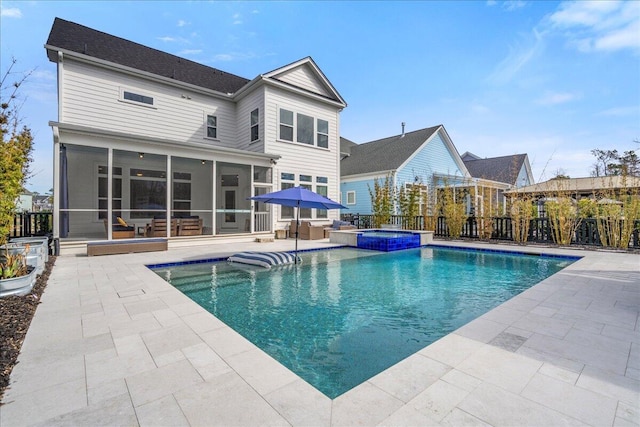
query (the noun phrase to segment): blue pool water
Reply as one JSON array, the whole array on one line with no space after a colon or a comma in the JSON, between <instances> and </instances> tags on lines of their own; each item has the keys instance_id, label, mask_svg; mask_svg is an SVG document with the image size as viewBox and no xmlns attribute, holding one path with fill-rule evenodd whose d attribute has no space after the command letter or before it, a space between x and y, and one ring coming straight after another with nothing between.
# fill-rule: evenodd
<instances>
[{"instance_id":1,"label":"blue pool water","mask_svg":"<svg viewBox=\"0 0 640 427\"><path fill-rule=\"evenodd\" d=\"M302 265L280 267L269 270L220 262L153 268L155 272L235 330L329 397L336 397L567 266L576 259L479 252L427 247L384 253L348 248L301 253Z\"/></svg>"}]
</instances>

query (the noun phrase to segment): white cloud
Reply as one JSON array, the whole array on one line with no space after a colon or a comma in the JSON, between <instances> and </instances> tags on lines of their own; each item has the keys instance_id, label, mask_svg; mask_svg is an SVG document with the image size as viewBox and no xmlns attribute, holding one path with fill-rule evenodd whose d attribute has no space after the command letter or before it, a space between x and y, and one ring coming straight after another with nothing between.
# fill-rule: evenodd
<instances>
[{"instance_id":1,"label":"white cloud","mask_svg":"<svg viewBox=\"0 0 640 427\"><path fill-rule=\"evenodd\" d=\"M536 101L537 104L544 105L556 105L566 103L580 98L580 95L564 92L546 92L543 96Z\"/></svg>"},{"instance_id":2,"label":"white cloud","mask_svg":"<svg viewBox=\"0 0 640 427\"><path fill-rule=\"evenodd\" d=\"M616 107L604 110L596 114L599 116L610 116L608 117L617 116L628 116L636 114L640 116L640 107L636 106L630 106L626 107Z\"/></svg>"},{"instance_id":3,"label":"white cloud","mask_svg":"<svg viewBox=\"0 0 640 427\"><path fill-rule=\"evenodd\" d=\"M191 55L196 55L201 53L204 51L201 49L187 49L179 52L178 55L186 55L184 56Z\"/></svg>"},{"instance_id":4,"label":"white cloud","mask_svg":"<svg viewBox=\"0 0 640 427\"><path fill-rule=\"evenodd\" d=\"M503 9L509 11L514 11L522 8L526 6L527 2L520 0L512 0L508 1L503 2Z\"/></svg>"},{"instance_id":5,"label":"white cloud","mask_svg":"<svg viewBox=\"0 0 640 427\"><path fill-rule=\"evenodd\" d=\"M243 23L241 14L237 13L232 16L233 21L233 25L239 25Z\"/></svg>"},{"instance_id":6,"label":"white cloud","mask_svg":"<svg viewBox=\"0 0 640 427\"><path fill-rule=\"evenodd\" d=\"M527 4L527 2L523 0L509 0L501 2L502 9L510 12L525 7ZM487 0L486 5L490 7L496 6L499 3L495 0Z\"/></svg>"},{"instance_id":7,"label":"white cloud","mask_svg":"<svg viewBox=\"0 0 640 427\"><path fill-rule=\"evenodd\" d=\"M584 52L601 51L615 51L625 49L640 50L640 2L634 1L623 2L617 1L579 1L561 3L558 11L549 16L548 20L552 28L562 31L564 36L568 39L568 45Z\"/></svg>"},{"instance_id":8,"label":"white cloud","mask_svg":"<svg viewBox=\"0 0 640 427\"><path fill-rule=\"evenodd\" d=\"M488 79L490 82L500 84L510 81L518 72L534 58L540 54L544 48L544 44L543 35L534 28L530 35L524 36L522 41L516 45L510 47L510 51L506 58L499 63Z\"/></svg>"},{"instance_id":9,"label":"white cloud","mask_svg":"<svg viewBox=\"0 0 640 427\"><path fill-rule=\"evenodd\" d=\"M180 19L182 20L178 20L177 26L179 27L183 27L191 24L189 23L191 22L188 22L184 20Z\"/></svg>"},{"instance_id":10,"label":"white cloud","mask_svg":"<svg viewBox=\"0 0 640 427\"><path fill-rule=\"evenodd\" d=\"M162 37L157 37L157 39L167 43L177 42L182 43L189 43L189 40L186 39L181 37L164 36Z\"/></svg>"},{"instance_id":11,"label":"white cloud","mask_svg":"<svg viewBox=\"0 0 640 427\"><path fill-rule=\"evenodd\" d=\"M16 8L0 8L0 16L10 18L20 18L22 17L22 13L20 9Z\"/></svg>"}]
</instances>

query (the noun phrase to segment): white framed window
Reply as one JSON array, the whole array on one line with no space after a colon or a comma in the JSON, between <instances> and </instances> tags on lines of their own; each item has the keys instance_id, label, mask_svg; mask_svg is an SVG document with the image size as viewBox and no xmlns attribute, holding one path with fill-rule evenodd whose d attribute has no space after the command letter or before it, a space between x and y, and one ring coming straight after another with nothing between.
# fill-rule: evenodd
<instances>
[{"instance_id":1,"label":"white framed window","mask_svg":"<svg viewBox=\"0 0 640 427\"><path fill-rule=\"evenodd\" d=\"M293 142L294 128L294 116L293 112L285 109L280 109L279 120L280 124L279 129L279 139Z\"/></svg>"},{"instance_id":2,"label":"white framed window","mask_svg":"<svg viewBox=\"0 0 640 427\"><path fill-rule=\"evenodd\" d=\"M346 204L349 205L355 205L356 203L356 192L354 191L347 191L346 194Z\"/></svg>"},{"instance_id":3,"label":"white framed window","mask_svg":"<svg viewBox=\"0 0 640 427\"><path fill-rule=\"evenodd\" d=\"M300 113L297 113L297 123L296 142L310 145L314 145L314 118Z\"/></svg>"},{"instance_id":4,"label":"white framed window","mask_svg":"<svg viewBox=\"0 0 640 427\"><path fill-rule=\"evenodd\" d=\"M316 177L316 193L328 198L328 186L326 185L328 182L328 177ZM328 211L324 209L316 209L316 218L328 218Z\"/></svg>"},{"instance_id":5,"label":"white framed window","mask_svg":"<svg viewBox=\"0 0 640 427\"><path fill-rule=\"evenodd\" d=\"M328 125L328 121L320 119L317 119L317 130L316 143L318 147L324 148L328 148L329 130Z\"/></svg>"},{"instance_id":6,"label":"white framed window","mask_svg":"<svg viewBox=\"0 0 640 427\"><path fill-rule=\"evenodd\" d=\"M280 189L283 190L294 187L295 185L295 175L292 173L282 172L280 178L281 178ZM280 215L281 219L294 219L294 208L289 206L280 206Z\"/></svg>"},{"instance_id":7,"label":"white framed window","mask_svg":"<svg viewBox=\"0 0 640 427\"><path fill-rule=\"evenodd\" d=\"M136 90L125 89L121 87L119 101L142 106L155 108L154 105L154 97L150 96L140 93Z\"/></svg>"},{"instance_id":8,"label":"white framed window","mask_svg":"<svg viewBox=\"0 0 640 427\"><path fill-rule=\"evenodd\" d=\"M329 132L329 124L328 120L318 119L302 113L296 112L282 108L279 108L279 131L278 140L293 142L323 148L328 148Z\"/></svg>"},{"instance_id":9,"label":"white framed window","mask_svg":"<svg viewBox=\"0 0 640 427\"><path fill-rule=\"evenodd\" d=\"M259 138L259 109L257 108L250 112L250 141L253 142L257 141Z\"/></svg>"},{"instance_id":10,"label":"white framed window","mask_svg":"<svg viewBox=\"0 0 640 427\"><path fill-rule=\"evenodd\" d=\"M217 132L218 129L217 124L217 116L213 115L207 115L206 118L206 138L214 139L218 139Z\"/></svg>"}]
</instances>

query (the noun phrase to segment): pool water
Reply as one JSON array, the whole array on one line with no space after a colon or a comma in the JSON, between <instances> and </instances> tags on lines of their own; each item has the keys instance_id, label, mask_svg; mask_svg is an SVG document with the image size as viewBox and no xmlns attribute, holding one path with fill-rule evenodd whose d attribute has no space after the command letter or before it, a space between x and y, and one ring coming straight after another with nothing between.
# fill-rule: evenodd
<instances>
[{"instance_id":1,"label":"pool water","mask_svg":"<svg viewBox=\"0 0 640 427\"><path fill-rule=\"evenodd\" d=\"M520 255L424 247L402 251L381 253L353 248L347 248L301 253L303 264L270 269L218 262L154 268L155 272L200 305L329 397L333 399L572 263L575 259Z\"/></svg>"}]
</instances>

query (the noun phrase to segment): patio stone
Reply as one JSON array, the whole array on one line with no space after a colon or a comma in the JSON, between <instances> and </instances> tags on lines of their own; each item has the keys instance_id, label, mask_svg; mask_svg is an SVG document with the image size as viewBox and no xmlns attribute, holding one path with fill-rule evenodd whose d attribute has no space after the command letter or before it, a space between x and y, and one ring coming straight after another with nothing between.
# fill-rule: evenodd
<instances>
[{"instance_id":1,"label":"patio stone","mask_svg":"<svg viewBox=\"0 0 640 427\"><path fill-rule=\"evenodd\" d=\"M76 425L79 426L126 426L137 425L138 421L130 400L129 396L124 393L113 398L102 401L98 404L87 407L49 419L41 423L36 424L37 426L48 427Z\"/></svg>"},{"instance_id":2,"label":"patio stone","mask_svg":"<svg viewBox=\"0 0 640 427\"><path fill-rule=\"evenodd\" d=\"M256 248L254 243L219 241L223 243L182 244L165 252L92 257L59 256L31 326L0 409L0 425L219 425L223 426L288 425L346 426L351 425L440 425L444 426L531 425L640 425L640 325L637 305L640 300L640 265L638 255L545 248L544 252L584 256L581 260L342 395L331 400L257 348L148 269L144 264L209 258ZM261 250L290 250L290 240L259 244ZM301 249L332 246L324 241L300 241ZM451 246L485 248L486 244L447 242ZM533 251L540 249L506 245L499 248Z\"/></svg>"},{"instance_id":3,"label":"patio stone","mask_svg":"<svg viewBox=\"0 0 640 427\"><path fill-rule=\"evenodd\" d=\"M474 377L498 386L515 393L519 393L538 370L542 364L542 362L491 346L484 346L472 356L466 359L455 368Z\"/></svg>"},{"instance_id":4,"label":"patio stone","mask_svg":"<svg viewBox=\"0 0 640 427\"><path fill-rule=\"evenodd\" d=\"M225 358L225 360L240 376L260 394L264 395L291 383L297 381L299 377L278 362L266 353L256 347L251 350L233 355Z\"/></svg>"},{"instance_id":5,"label":"patio stone","mask_svg":"<svg viewBox=\"0 0 640 427\"><path fill-rule=\"evenodd\" d=\"M326 396L309 384L301 379L297 380L273 391L263 396L273 408L279 412L291 425L308 426L329 426L331 421L331 409L332 403L331 399Z\"/></svg>"},{"instance_id":6,"label":"patio stone","mask_svg":"<svg viewBox=\"0 0 640 427\"><path fill-rule=\"evenodd\" d=\"M175 398L191 426L217 426L226 427L231 425L240 426L291 426L288 422L235 372L230 372L221 375L212 380L195 385L174 393Z\"/></svg>"},{"instance_id":7,"label":"patio stone","mask_svg":"<svg viewBox=\"0 0 640 427\"><path fill-rule=\"evenodd\" d=\"M171 426L176 427L188 427L190 425L173 395L170 395L135 408L138 422L141 427Z\"/></svg>"},{"instance_id":8,"label":"patio stone","mask_svg":"<svg viewBox=\"0 0 640 427\"><path fill-rule=\"evenodd\" d=\"M126 378L126 381L133 404L137 407L187 388L195 384L203 382L202 378L187 360L182 360L159 368L146 371Z\"/></svg>"},{"instance_id":9,"label":"patio stone","mask_svg":"<svg viewBox=\"0 0 640 427\"><path fill-rule=\"evenodd\" d=\"M419 354L414 354L389 368L367 381L404 402L408 402L421 392L429 387L452 368L442 363Z\"/></svg>"},{"instance_id":10,"label":"patio stone","mask_svg":"<svg viewBox=\"0 0 640 427\"><path fill-rule=\"evenodd\" d=\"M442 420L446 416L471 392L469 390L462 389L447 382L439 380L434 383L408 403L408 405L426 415L431 419L438 421Z\"/></svg>"},{"instance_id":11,"label":"patio stone","mask_svg":"<svg viewBox=\"0 0 640 427\"><path fill-rule=\"evenodd\" d=\"M615 415L617 404L617 400L605 396L543 375L535 375L522 392L522 396L574 418L580 420L584 423L599 426L612 425Z\"/></svg>"},{"instance_id":12,"label":"patio stone","mask_svg":"<svg viewBox=\"0 0 640 427\"><path fill-rule=\"evenodd\" d=\"M460 403L457 408L491 425L498 426L552 426L556 425L577 426L583 426L584 423L547 407L488 383L483 383Z\"/></svg>"},{"instance_id":13,"label":"patio stone","mask_svg":"<svg viewBox=\"0 0 640 427\"><path fill-rule=\"evenodd\" d=\"M387 418L405 404L400 400L381 390L369 382L365 382L333 400L331 415L331 424L338 426L347 426L360 425L365 426L378 424ZM364 412L362 408L368 408Z\"/></svg>"}]
</instances>

